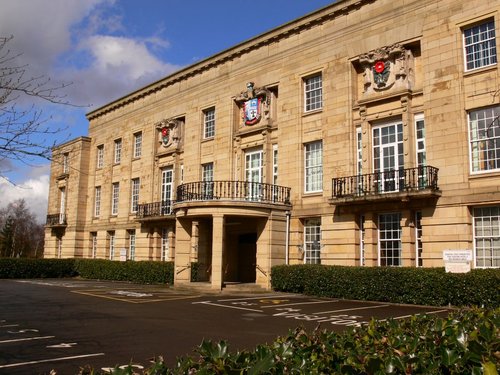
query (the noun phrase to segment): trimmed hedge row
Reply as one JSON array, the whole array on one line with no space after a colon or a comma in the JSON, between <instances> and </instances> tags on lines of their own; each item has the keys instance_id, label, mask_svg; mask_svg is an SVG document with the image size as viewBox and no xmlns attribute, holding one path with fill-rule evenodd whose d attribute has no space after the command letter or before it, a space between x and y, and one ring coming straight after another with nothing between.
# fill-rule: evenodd
<instances>
[{"instance_id":1,"label":"trimmed hedge row","mask_svg":"<svg viewBox=\"0 0 500 375\"><path fill-rule=\"evenodd\" d=\"M271 344L257 346L255 350L231 352L225 340L215 343L204 341L197 350L198 358L188 357L180 358L174 368L168 368L161 358L141 373L149 375L220 374L241 374L246 375L269 374L347 374L351 375L418 374L441 374L452 375L473 374L498 375L500 356L500 310L484 310L476 309L459 311L444 319L433 316L415 316L405 320L372 321L368 324L339 333L318 329L310 333L298 328ZM138 375L139 371L130 366L124 369L116 368L111 374L118 375ZM89 368L81 370L80 375L101 374Z\"/></svg>"},{"instance_id":2,"label":"trimmed hedge row","mask_svg":"<svg viewBox=\"0 0 500 375\"><path fill-rule=\"evenodd\" d=\"M11 279L16 278L20 279L25 278L54 278L73 277L78 275L75 269L75 259L45 259L23 258L0 258L0 279Z\"/></svg>"},{"instance_id":3,"label":"trimmed hedge row","mask_svg":"<svg viewBox=\"0 0 500 375\"><path fill-rule=\"evenodd\" d=\"M444 268L369 267L357 267L314 265L280 265L272 268L271 276L273 289L277 291L306 294L315 296L411 304L438 306L481 306L495 308L500 307L500 269L475 269L468 273L460 274L446 273Z\"/></svg>"},{"instance_id":4,"label":"trimmed hedge row","mask_svg":"<svg viewBox=\"0 0 500 375\"><path fill-rule=\"evenodd\" d=\"M124 281L128 281L136 283L151 284L173 284L174 274L174 267L173 262L141 261L136 261L120 262L101 259L77 259L75 262L75 270L79 276L89 279Z\"/></svg>"},{"instance_id":5,"label":"trimmed hedge row","mask_svg":"<svg viewBox=\"0 0 500 375\"><path fill-rule=\"evenodd\" d=\"M60 278L80 276L84 278L104 280L127 281L146 284L173 284L174 274L174 267L173 262L157 262L153 261L121 262L99 259L38 259L16 258L0 258L0 279L25 278Z\"/></svg>"}]
</instances>

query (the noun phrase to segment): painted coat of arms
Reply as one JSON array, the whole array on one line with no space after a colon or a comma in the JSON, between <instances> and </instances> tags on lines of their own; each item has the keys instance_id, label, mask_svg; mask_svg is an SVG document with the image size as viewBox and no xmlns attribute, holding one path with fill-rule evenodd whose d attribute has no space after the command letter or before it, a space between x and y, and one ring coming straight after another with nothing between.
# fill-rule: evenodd
<instances>
[{"instance_id":1,"label":"painted coat of arms","mask_svg":"<svg viewBox=\"0 0 500 375\"><path fill-rule=\"evenodd\" d=\"M236 97L235 101L241 109L241 116L244 125L248 126L256 124L260 121L263 115L267 118L269 114L270 95L269 91L263 88L255 88L253 82L247 82L247 90L242 92Z\"/></svg>"},{"instance_id":2,"label":"painted coat of arms","mask_svg":"<svg viewBox=\"0 0 500 375\"><path fill-rule=\"evenodd\" d=\"M392 88L403 89L411 89L413 85L413 74L414 66L413 55L411 50L399 44L395 44L390 46L382 47L364 54L360 55L359 60L363 70L364 82L364 94L370 94L387 90Z\"/></svg>"}]
</instances>

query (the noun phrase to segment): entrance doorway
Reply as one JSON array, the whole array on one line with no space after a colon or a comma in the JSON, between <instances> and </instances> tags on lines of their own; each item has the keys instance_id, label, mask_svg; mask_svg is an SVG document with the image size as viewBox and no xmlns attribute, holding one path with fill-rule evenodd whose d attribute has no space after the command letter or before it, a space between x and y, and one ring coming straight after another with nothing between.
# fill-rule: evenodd
<instances>
[{"instance_id":1,"label":"entrance doorway","mask_svg":"<svg viewBox=\"0 0 500 375\"><path fill-rule=\"evenodd\" d=\"M238 271L239 281L245 283L254 283L256 280L256 251L257 233L250 233L248 234L243 234L239 235L238 242L238 260L237 267Z\"/></svg>"}]
</instances>

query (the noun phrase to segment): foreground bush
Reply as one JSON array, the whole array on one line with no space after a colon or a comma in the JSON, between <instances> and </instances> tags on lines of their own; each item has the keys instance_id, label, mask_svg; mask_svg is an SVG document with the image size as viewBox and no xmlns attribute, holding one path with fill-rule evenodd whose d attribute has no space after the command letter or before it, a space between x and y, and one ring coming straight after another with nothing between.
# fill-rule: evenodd
<instances>
[{"instance_id":1,"label":"foreground bush","mask_svg":"<svg viewBox=\"0 0 500 375\"><path fill-rule=\"evenodd\" d=\"M273 289L277 291L305 294L326 297L399 303L439 306L451 305L456 306L481 306L493 308L500 307L500 269L475 269L468 273L462 274L445 273L444 268L375 267L358 267L311 265L280 265L272 268L271 276Z\"/></svg>"},{"instance_id":2,"label":"foreground bush","mask_svg":"<svg viewBox=\"0 0 500 375\"><path fill-rule=\"evenodd\" d=\"M23 258L0 258L0 279L27 278L57 278L72 277L76 276L76 273L74 265L75 261L74 259L45 259Z\"/></svg>"},{"instance_id":3,"label":"foreground bush","mask_svg":"<svg viewBox=\"0 0 500 375\"><path fill-rule=\"evenodd\" d=\"M171 374L249 374L360 374L447 374L451 375L478 374L492 375L498 373L500 357L500 310L478 310L460 311L444 319L433 316L415 316L406 320L372 321L367 325L351 329L343 333L337 333L318 329L310 334L299 328L284 337L278 338L272 345L260 345L253 351L230 352L227 345L224 341L217 343L203 342L197 350L198 358L187 357L179 359L176 368L168 368L161 360L141 373L150 375ZM114 370L114 375L139 374L131 368ZM81 374L100 374L91 370L83 370Z\"/></svg>"}]
</instances>

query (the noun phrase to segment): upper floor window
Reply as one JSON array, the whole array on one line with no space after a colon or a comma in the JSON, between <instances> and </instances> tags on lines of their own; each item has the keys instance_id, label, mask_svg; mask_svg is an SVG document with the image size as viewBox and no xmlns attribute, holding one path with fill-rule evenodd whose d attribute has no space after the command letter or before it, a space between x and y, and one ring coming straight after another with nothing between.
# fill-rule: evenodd
<instances>
[{"instance_id":1,"label":"upper floor window","mask_svg":"<svg viewBox=\"0 0 500 375\"><path fill-rule=\"evenodd\" d=\"M113 215L117 215L118 213L119 193L119 183L113 183L112 186L112 195L111 214Z\"/></svg>"},{"instance_id":2,"label":"upper floor window","mask_svg":"<svg viewBox=\"0 0 500 375\"><path fill-rule=\"evenodd\" d=\"M101 186L97 186L96 188L95 186L94 203L94 215L95 217L99 217L100 216L101 204Z\"/></svg>"},{"instance_id":3,"label":"upper floor window","mask_svg":"<svg viewBox=\"0 0 500 375\"><path fill-rule=\"evenodd\" d=\"M115 164L119 164L121 161L122 142L121 138L114 141L114 162Z\"/></svg>"},{"instance_id":4,"label":"upper floor window","mask_svg":"<svg viewBox=\"0 0 500 375\"><path fill-rule=\"evenodd\" d=\"M101 145L97 146L97 168L103 168L104 164L104 145Z\"/></svg>"},{"instance_id":5,"label":"upper floor window","mask_svg":"<svg viewBox=\"0 0 500 375\"><path fill-rule=\"evenodd\" d=\"M142 132L139 132L134 134L134 158L138 158L141 157L142 151Z\"/></svg>"},{"instance_id":6,"label":"upper floor window","mask_svg":"<svg viewBox=\"0 0 500 375\"><path fill-rule=\"evenodd\" d=\"M214 137L215 135L215 108L212 108L208 109L203 112L204 116L204 125L203 136L205 139Z\"/></svg>"},{"instance_id":7,"label":"upper floor window","mask_svg":"<svg viewBox=\"0 0 500 375\"><path fill-rule=\"evenodd\" d=\"M315 192L322 191L322 182L323 178L322 163L322 141L316 141L305 145L305 192Z\"/></svg>"},{"instance_id":8,"label":"upper floor window","mask_svg":"<svg viewBox=\"0 0 500 375\"><path fill-rule=\"evenodd\" d=\"M493 20L489 20L485 22L463 30L464 45L465 53L465 60L466 70L471 70L495 64L497 63L495 31L495 24Z\"/></svg>"},{"instance_id":9,"label":"upper floor window","mask_svg":"<svg viewBox=\"0 0 500 375\"><path fill-rule=\"evenodd\" d=\"M487 171L496 170L500 169L500 106L496 106L470 111L468 116L470 139L471 166L472 172Z\"/></svg>"},{"instance_id":10,"label":"upper floor window","mask_svg":"<svg viewBox=\"0 0 500 375\"><path fill-rule=\"evenodd\" d=\"M309 77L304 80L304 86L305 108L306 112L317 110L322 108L322 76L323 75L319 74L314 76Z\"/></svg>"},{"instance_id":11,"label":"upper floor window","mask_svg":"<svg viewBox=\"0 0 500 375\"><path fill-rule=\"evenodd\" d=\"M202 179L204 183L203 186L203 193L205 197L205 199L211 199L213 195L213 191L214 185L213 181L214 167L213 163L202 164Z\"/></svg>"},{"instance_id":12,"label":"upper floor window","mask_svg":"<svg viewBox=\"0 0 500 375\"><path fill-rule=\"evenodd\" d=\"M132 213L136 213L138 209L139 195L140 183L140 179L138 178L134 178L133 180L132 178L131 191L131 211Z\"/></svg>"},{"instance_id":13,"label":"upper floor window","mask_svg":"<svg viewBox=\"0 0 500 375\"><path fill-rule=\"evenodd\" d=\"M69 173L69 153L64 153L63 156L63 173L65 174Z\"/></svg>"}]
</instances>

